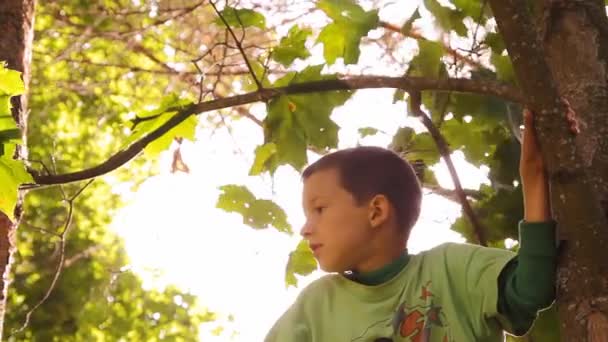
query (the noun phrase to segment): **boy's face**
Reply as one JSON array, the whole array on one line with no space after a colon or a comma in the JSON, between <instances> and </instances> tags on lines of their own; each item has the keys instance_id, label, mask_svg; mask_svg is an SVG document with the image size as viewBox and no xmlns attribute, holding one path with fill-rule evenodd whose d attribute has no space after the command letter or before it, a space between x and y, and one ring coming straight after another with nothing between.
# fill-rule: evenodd
<instances>
[{"instance_id":1,"label":"boy's face","mask_svg":"<svg viewBox=\"0 0 608 342\"><path fill-rule=\"evenodd\" d=\"M369 207L365 202L359 207L352 194L342 188L338 171L332 168L315 172L304 181L303 192L303 207L306 217L306 221L300 233L308 242L323 271L330 272L341 272L356 269L357 265L369 257L368 245L373 231L369 219Z\"/></svg>"}]
</instances>

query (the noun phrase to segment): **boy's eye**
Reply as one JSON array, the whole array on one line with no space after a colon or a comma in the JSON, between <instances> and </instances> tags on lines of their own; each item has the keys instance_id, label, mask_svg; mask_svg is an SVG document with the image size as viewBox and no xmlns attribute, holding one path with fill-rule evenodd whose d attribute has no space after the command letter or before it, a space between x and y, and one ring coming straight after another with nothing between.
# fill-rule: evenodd
<instances>
[{"instance_id":1,"label":"boy's eye","mask_svg":"<svg viewBox=\"0 0 608 342\"><path fill-rule=\"evenodd\" d=\"M314 209L316 213L320 214L324 211L325 207L319 206L320 207L315 207Z\"/></svg>"}]
</instances>

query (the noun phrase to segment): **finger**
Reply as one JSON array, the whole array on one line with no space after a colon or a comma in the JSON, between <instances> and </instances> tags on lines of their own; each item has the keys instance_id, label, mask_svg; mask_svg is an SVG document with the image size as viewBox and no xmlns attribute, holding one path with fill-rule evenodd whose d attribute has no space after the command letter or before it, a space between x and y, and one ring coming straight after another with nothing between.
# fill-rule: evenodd
<instances>
[{"instance_id":1,"label":"finger","mask_svg":"<svg viewBox=\"0 0 608 342\"><path fill-rule=\"evenodd\" d=\"M532 158L538 149L536 139L534 128L534 117L533 112L526 108L523 113L524 120L524 127L522 137L522 158L527 159Z\"/></svg>"},{"instance_id":2,"label":"finger","mask_svg":"<svg viewBox=\"0 0 608 342\"><path fill-rule=\"evenodd\" d=\"M529 109L525 108L523 113L524 121L524 126L523 137L525 141L526 139L528 143L532 143L535 142L534 135L534 118L532 113Z\"/></svg>"}]
</instances>

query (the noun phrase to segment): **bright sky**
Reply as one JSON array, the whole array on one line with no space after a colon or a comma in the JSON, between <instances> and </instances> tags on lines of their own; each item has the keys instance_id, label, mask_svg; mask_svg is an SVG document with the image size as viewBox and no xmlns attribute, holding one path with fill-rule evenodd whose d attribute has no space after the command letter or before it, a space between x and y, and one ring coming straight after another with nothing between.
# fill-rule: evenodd
<instances>
[{"instance_id":1,"label":"bright sky","mask_svg":"<svg viewBox=\"0 0 608 342\"><path fill-rule=\"evenodd\" d=\"M220 186L226 184L244 184L259 198L270 198L284 208L296 233L305 221L300 206L302 185L296 172L287 167L280 167L273 180L268 177L248 177L248 171L253 160L255 147L264 141L260 128L246 120L241 120L232 124L232 135L225 129L199 132L196 143L185 142L182 148L183 158L190 168L190 174L169 172L170 152L164 154L161 160L163 172L149 179L134 193L127 191L127 186L115 187L130 203L114 218L113 227L124 239L132 262L130 266L146 280L146 286L155 287L171 283L198 295L201 304L222 315L219 322L202 327L201 341L261 341L272 324L293 301L302 287L323 274L319 271L301 280L299 288L285 289L284 275L287 258L299 240L299 235L289 236L271 229L258 231L244 225L239 214L230 214L215 208ZM355 146L358 141L367 145L387 146L397 128L406 125L421 126L414 120L405 117L405 103L392 104L393 89L360 91L344 106L335 110L332 117L340 127L340 147ZM464 241L459 235L449 230L451 224L460 214L459 205L431 194L424 196L421 218L413 231L409 244L409 251L415 253L448 241ZM479 170L464 162L462 154L456 151L454 158L465 187L476 188L486 179L487 169ZM411 11L411 3L400 9L398 3L380 13L382 18L387 18L387 12L404 14L390 22L402 23ZM356 129L370 125L389 134L360 139ZM440 184L448 189L453 187L444 164L435 166ZM370 60L378 59L378 51L365 51L361 57ZM224 326L224 332L217 337L209 334L218 324ZM383 69L375 68L374 73L394 74L394 68L387 66ZM264 106L256 106L253 112L261 118L264 114ZM235 320L228 321L228 315L232 315ZM310 162L318 157L312 154ZM317 46L312 52L320 52Z\"/></svg>"}]
</instances>

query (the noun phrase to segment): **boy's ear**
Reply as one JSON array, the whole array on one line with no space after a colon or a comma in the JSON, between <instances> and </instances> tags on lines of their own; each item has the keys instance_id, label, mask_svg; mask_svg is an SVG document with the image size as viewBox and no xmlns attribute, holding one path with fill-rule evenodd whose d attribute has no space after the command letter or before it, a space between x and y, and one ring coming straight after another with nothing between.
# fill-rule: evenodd
<instances>
[{"instance_id":1,"label":"boy's ear","mask_svg":"<svg viewBox=\"0 0 608 342\"><path fill-rule=\"evenodd\" d=\"M388 198L384 195L379 194L373 197L369 203L369 211L368 218L370 225L374 228L378 227L385 223L389 219L390 211L390 204Z\"/></svg>"}]
</instances>

